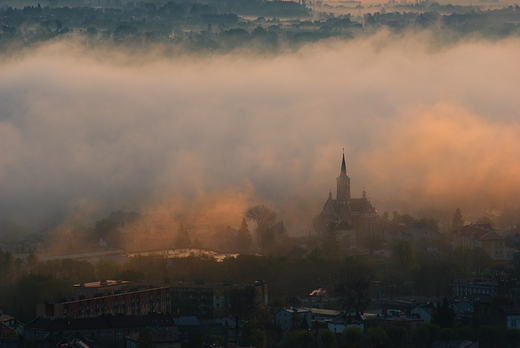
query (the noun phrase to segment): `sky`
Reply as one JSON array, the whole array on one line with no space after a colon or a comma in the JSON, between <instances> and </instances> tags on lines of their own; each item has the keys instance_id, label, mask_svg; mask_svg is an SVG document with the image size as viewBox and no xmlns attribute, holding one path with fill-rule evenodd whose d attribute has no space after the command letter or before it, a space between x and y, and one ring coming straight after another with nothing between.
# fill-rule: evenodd
<instances>
[{"instance_id":1,"label":"sky","mask_svg":"<svg viewBox=\"0 0 520 348\"><path fill-rule=\"evenodd\" d=\"M419 206L450 210L457 206L477 209L518 205L520 193L520 138L518 84L520 80L520 39L511 38L493 42L476 38L442 45L427 32L394 35L384 30L347 41L333 40L303 46L300 50L261 56L239 51L230 54L165 56L160 49L141 52L102 48L94 49L66 39L22 52L0 56L0 220L16 221L33 230L52 226L67 218L88 225L116 210L147 212L190 213L205 212L214 216L232 216L234 224L249 206L262 203L274 208L299 233L308 229L310 220L320 212L330 189L334 192L344 150L354 198L360 197L364 187L379 212L396 208L401 200Z\"/></svg>"}]
</instances>

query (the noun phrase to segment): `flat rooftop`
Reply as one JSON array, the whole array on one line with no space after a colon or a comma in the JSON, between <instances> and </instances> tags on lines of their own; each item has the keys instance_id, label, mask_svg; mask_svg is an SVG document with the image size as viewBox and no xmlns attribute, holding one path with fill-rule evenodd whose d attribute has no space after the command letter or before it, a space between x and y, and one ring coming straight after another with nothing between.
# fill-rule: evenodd
<instances>
[{"instance_id":1,"label":"flat rooftop","mask_svg":"<svg viewBox=\"0 0 520 348\"><path fill-rule=\"evenodd\" d=\"M87 282L89 283L74 284L73 287L76 288L101 288L113 286L129 284L133 282L131 281L115 280L101 280L103 281Z\"/></svg>"}]
</instances>

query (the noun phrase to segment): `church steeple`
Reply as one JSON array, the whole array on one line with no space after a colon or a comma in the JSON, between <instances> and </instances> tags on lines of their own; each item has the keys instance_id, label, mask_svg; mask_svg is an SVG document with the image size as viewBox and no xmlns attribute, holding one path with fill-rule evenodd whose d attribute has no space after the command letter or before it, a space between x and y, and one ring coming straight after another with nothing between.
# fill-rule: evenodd
<instances>
[{"instance_id":1,"label":"church steeple","mask_svg":"<svg viewBox=\"0 0 520 348\"><path fill-rule=\"evenodd\" d=\"M350 200L350 179L347 174L346 167L345 157L343 152L341 171L340 175L337 179L337 195L336 199L340 201L346 201Z\"/></svg>"},{"instance_id":2,"label":"church steeple","mask_svg":"<svg viewBox=\"0 0 520 348\"><path fill-rule=\"evenodd\" d=\"M345 175L347 175L345 159L344 152L343 154L342 163L340 176Z\"/></svg>"}]
</instances>

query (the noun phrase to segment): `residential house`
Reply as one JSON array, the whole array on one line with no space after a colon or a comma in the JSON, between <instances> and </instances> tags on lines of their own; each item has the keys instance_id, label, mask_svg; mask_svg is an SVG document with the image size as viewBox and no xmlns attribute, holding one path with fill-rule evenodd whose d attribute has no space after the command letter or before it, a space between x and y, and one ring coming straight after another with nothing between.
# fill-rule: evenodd
<instances>
[{"instance_id":1,"label":"residential house","mask_svg":"<svg viewBox=\"0 0 520 348\"><path fill-rule=\"evenodd\" d=\"M437 311L437 307L432 303L427 303L419 304L410 311L410 314L422 320L426 323L431 323L433 318L433 317Z\"/></svg>"},{"instance_id":2,"label":"residential house","mask_svg":"<svg viewBox=\"0 0 520 348\"><path fill-rule=\"evenodd\" d=\"M183 341L189 340L190 335L195 334L200 334L200 328L201 324L198 319L194 316L186 316L184 317L177 317L173 318L174 323L177 328L178 334L178 338Z\"/></svg>"},{"instance_id":3,"label":"residential house","mask_svg":"<svg viewBox=\"0 0 520 348\"><path fill-rule=\"evenodd\" d=\"M346 316L342 315L334 320L330 321L327 322L327 326L329 330L336 334L338 333L342 333L347 327L357 327L362 330L364 330L364 324L363 320L355 319L355 317L350 315Z\"/></svg>"},{"instance_id":4,"label":"residential house","mask_svg":"<svg viewBox=\"0 0 520 348\"><path fill-rule=\"evenodd\" d=\"M416 329L425 322L423 320L416 317L409 316L401 313L397 314L396 315L390 316L385 317L381 316L378 319L381 324L391 326L404 326L409 327L412 329Z\"/></svg>"},{"instance_id":5,"label":"residential house","mask_svg":"<svg viewBox=\"0 0 520 348\"><path fill-rule=\"evenodd\" d=\"M275 323L284 331L295 331L306 328L309 329L311 328L311 317L312 315L310 310L306 308L298 308L292 307L290 308L286 308L279 312L275 316Z\"/></svg>"},{"instance_id":6,"label":"residential house","mask_svg":"<svg viewBox=\"0 0 520 348\"><path fill-rule=\"evenodd\" d=\"M489 309L489 314L490 320L492 324L497 326L504 331L508 329L520 329L520 305L491 305Z\"/></svg>"},{"instance_id":7,"label":"residential house","mask_svg":"<svg viewBox=\"0 0 520 348\"><path fill-rule=\"evenodd\" d=\"M332 310L316 308L308 308L311 312L311 321L315 322L318 321L323 322L327 322L335 320L341 317L341 312L336 310Z\"/></svg>"},{"instance_id":8,"label":"residential house","mask_svg":"<svg viewBox=\"0 0 520 348\"><path fill-rule=\"evenodd\" d=\"M455 321L463 324L464 325L471 323L474 316L474 306L473 301L467 300L463 300L461 301L457 301L451 304L450 307L456 313Z\"/></svg>"},{"instance_id":9,"label":"residential house","mask_svg":"<svg viewBox=\"0 0 520 348\"><path fill-rule=\"evenodd\" d=\"M430 229L424 225L420 223L415 223L410 226L400 230L401 239L406 242L411 246L413 250L417 251L438 252L440 248L441 234L438 232Z\"/></svg>"},{"instance_id":10,"label":"residential house","mask_svg":"<svg viewBox=\"0 0 520 348\"><path fill-rule=\"evenodd\" d=\"M500 264L504 265L512 263L513 257L514 249L506 246L506 239L494 231L490 224L473 224L469 225L466 225L452 232L452 245L455 247L462 245L466 246L472 249L478 247L483 248L496 264Z\"/></svg>"}]
</instances>

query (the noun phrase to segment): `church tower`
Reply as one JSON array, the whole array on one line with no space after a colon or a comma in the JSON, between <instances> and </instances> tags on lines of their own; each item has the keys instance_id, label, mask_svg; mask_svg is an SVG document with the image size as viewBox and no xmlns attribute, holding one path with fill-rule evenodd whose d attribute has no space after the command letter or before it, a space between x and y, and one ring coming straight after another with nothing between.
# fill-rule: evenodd
<instances>
[{"instance_id":1,"label":"church tower","mask_svg":"<svg viewBox=\"0 0 520 348\"><path fill-rule=\"evenodd\" d=\"M341 170L340 176L336 178L337 182L337 195L336 199L339 201L350 201L351 197L350 196L350 179L347 174L344 154L343 154Z\"/></svg>"}]
</instances>

